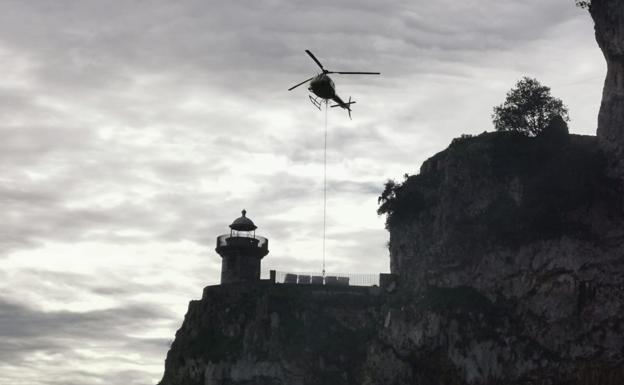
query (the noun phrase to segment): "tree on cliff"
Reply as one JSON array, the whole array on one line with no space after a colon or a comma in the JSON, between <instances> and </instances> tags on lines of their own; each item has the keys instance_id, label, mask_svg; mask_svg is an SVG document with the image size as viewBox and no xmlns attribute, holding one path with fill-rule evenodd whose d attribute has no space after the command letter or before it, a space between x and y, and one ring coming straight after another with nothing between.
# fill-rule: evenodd
<instances>
[{"instance_id":1,"label":"tree on cliff","mask_svg":"<svg viewBox=\"0 0 624 385\"><path fill-rule=\"evenodd\" d=\"M561 100L551 96L549 87L543 86L536 79L525 77L516 83L515 87L510 90L507 94L504 103L495 107L492 117L496 131L516 131L524 133L529 136L536 136L544 129L555 116L561 116L565 121L569 121L568 110Z\"/></svg>"}]
</instances>

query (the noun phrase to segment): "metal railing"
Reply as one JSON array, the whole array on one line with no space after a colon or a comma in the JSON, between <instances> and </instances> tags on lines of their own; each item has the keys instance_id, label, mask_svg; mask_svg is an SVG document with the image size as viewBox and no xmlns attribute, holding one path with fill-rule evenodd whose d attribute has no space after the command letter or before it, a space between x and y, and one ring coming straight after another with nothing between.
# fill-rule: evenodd
<instances>
[{"instance_id":1,"label":"metal railing","mask_svg":"<svg viewBox=\"0 0 624 385\"><path fill-rule=\"evenodd\" d=\"M261 249L268 249L268 239L260 236L233 236L230 234L225 234L217 237L217 247L223 247L227 246L236 247L252 247L254 246Z\"/></svg>"},{"instance_id":2,"label":"metal railing","mask_svg":"<svg viewBox=\"0 0 624 385\"><path fill-rule=\"evenodd\" d=\"M276 271L275 276L275 283L282 284L313 285L340 286L379 286L380 282L379 274L327 274L323 275L319 273L297 273Z\"/></svg>"}]
</instances>

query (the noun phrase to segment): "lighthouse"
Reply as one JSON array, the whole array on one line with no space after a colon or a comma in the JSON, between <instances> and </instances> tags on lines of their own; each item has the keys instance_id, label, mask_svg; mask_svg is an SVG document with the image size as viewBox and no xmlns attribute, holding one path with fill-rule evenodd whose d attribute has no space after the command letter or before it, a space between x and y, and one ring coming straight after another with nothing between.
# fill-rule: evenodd
<instances>
[{"instance_id":1,"label":"lighthouse","mask_svg":"<svg viewBox=\"0 0 624 385\"><path fill-rule=\"evenodd\" d=\"M248 282L254 282L260 280L261 259L268 254L268 239L254 234L257 227L246 215L246 210L242 210L242 216L236 219L229 225L231 233L218 236L215 251L222 257L221 284Z\"/></svg>"}]
</instances>

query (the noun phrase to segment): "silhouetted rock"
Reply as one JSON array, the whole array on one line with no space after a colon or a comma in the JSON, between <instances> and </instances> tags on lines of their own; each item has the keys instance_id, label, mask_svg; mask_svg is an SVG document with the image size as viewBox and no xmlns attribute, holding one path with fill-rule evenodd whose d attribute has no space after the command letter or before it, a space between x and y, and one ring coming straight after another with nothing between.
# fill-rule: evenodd
<instances>
[{"instance_id":1,"label":"silhouetted rock","mask_svg":"<svg viewBox=\"0 0 624 385\"><path fill-rule=\"evenodd\" d=\"M569 129L567 124L564 119L560 116L555 116L549 123L538 135L538 137L551 142L559 142L565 139L569 134Z\"/></svg>"}]
</instances>

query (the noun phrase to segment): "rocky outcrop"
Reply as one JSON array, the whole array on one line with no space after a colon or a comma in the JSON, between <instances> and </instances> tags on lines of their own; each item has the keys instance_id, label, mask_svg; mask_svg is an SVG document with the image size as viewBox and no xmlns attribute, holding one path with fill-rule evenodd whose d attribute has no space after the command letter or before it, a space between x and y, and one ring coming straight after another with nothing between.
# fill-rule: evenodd
<instances>
[{"instance_id":1,"label":"rocky outcrop","mask_svg":"<svg viewBox=\"0 0 624 385\"><path fill-rule=\"evenodd\" d=\"M390 233L391 271L399 275L403 288L416 296L432 287L454 289L468 287L485 297L493 306L506 308L506 316L481 348L485 352L496 352L493 356L480 358L448 349L444 351L457 367L461 361L466 369L478 363L495 378L503 373L506 382L532 373L560 373L552 378L555 383L587 363L619 367L624 361L624 221L619 184L607 176L607 162L595 137L571 136L563 139L531 138L511 133L491 133L455 141L449 148L425 162L419 175L409 177L400 185L395 185L381 209L388 213L387 226ZM482 383L486 377L474 375L463 373L462 381ZM522 360L517 352L534 350L537 360ZM451 326L448 318L440 317L438 321L446 325L439 334L445 335ZM501 360L515 362L503 370ZM463 325L479 326L477 319ZM485 318L492 312L482 311Z\"/></svg>"},{"instance_id":2,"label":"rocky outcrop","mask_svg":"<svg viewBox=\"0 0 624 385\"><path fill-rule=\"evenodd\" d=\"M565 245L572 251L576 248L585 250L587 260L595 260L605 253L615 257L611 251L622 243L624 233L621 191L617 182L606 175L606 160L595 137L571 135L564 139L555 141L527 137L517 133L499 132L455 141L449 148L425 162L419 175L411 176L401 185L394 188L394 196L382 205L382 211L388 213L387 226L390 233L391 270L415 289L431 285L470 285L493 292L499 290L492 286L507 269L502 262L508 259L513 271L517 265L528 263L528 257L518 259L516 255L529 254L534 250L562 250ZM575 256L566 251L562 256L553 255L543 260L555 258L569 259ZM489 269L490 273L484 277L476 276ZM539 262L532 262L537 269Z\"/></svg>"},{"instance_id":3,"label":"rocky outcrop","mask_svg":"<svg viewBox=\"0 0 624 385\"><path fill-rule=\"evenodd\" d=\"M607 75L605 81L601 106L598 119L598 127L597 134L603 144L613 155L613 159L619 175L624 175L624 167L619 160L624 159L624 4L619 0L592 0L589 7L590 13L595 23L595 31L596 39L605 57L607 64Z\"/></svg>"},{"instance_id":4,"label":"rocky outcrop","mask_svg":"<svg viewBox=\"0 0 624 385\"><path fill-rule=\"evenodd\" d=\"M255 284L211 286L205 289L202 300L191 302L183 324L167 356L164 376L160 385L211 385L234 384L238 385L311 384L366 384L364 363L370 344L379 328L381 304L384 298L380 288L351 288L315 286L277 285L265 281Z\"/></svg>"}]
</instances>

